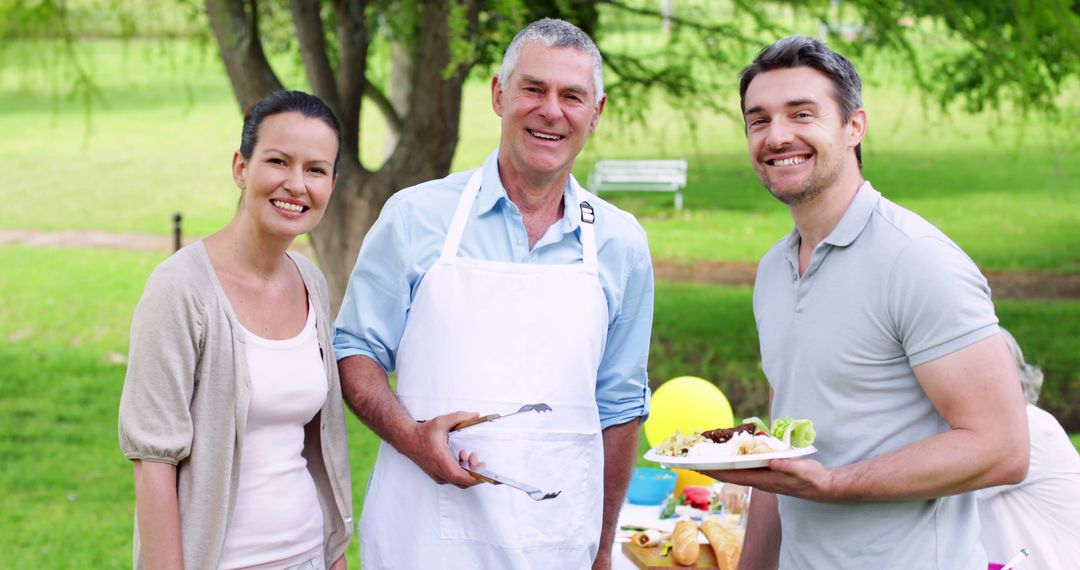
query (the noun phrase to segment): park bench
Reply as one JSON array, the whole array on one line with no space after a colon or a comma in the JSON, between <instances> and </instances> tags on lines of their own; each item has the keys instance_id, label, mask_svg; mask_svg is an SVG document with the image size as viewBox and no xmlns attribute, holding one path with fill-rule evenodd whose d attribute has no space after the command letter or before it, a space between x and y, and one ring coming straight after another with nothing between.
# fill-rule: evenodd
<instances>
[{"instance_id":1,"label":"park bench","mask_svg":"<svg viewBox=\"0 0 1080 570\"><path fill-rule=\"evenodd\" d=\"M596 163L588 178L588 189L598 195L603 191L662 191L675 193L675 210L682 210L683 200L682 191L686 184L687 162L684 158L680 160L601 160Z\"/></svg>"}]
</instances>

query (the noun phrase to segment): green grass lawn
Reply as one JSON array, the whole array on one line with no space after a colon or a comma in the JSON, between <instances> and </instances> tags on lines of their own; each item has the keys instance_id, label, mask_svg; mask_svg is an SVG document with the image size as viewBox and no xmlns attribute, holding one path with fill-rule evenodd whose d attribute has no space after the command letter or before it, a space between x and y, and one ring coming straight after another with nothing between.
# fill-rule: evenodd
<instances>
[{"instance_id":1,"label":"green grass lawn","mask_svg":"<svg viewBox=\"0 0 1080 570\"><path fill-rule=\"evenodd\" d=\"M161 254L96 250L0 247L0 266L16 269L0 273L0 368L4 373L0 386L0 474L0 550L5 568L38 567L44 559L52 566L71 568L122 568L129 565L133 499L130 464L120 453L116 432L116 413L123 380L129 321L147 274L165 257ZM760 369L749 289L658 283L656 321L649 371L654 383L688 373L715 381L731 399L745 402L734 407L738 417L763 413L766 389ZM1078 334L1079 303L1000 302L1002 321L1020 337L1028 354L1047 371L1048 390L1064 372L1073 382L1080 365L1064 343ZM377 439L350 414L348 423L355 504L359 510L377 449ZM351 568L357 565L355 545L349 552ZM1080 450L1079 433L1072 440Z\"/></svg>"},{"instance_id":2,"label":"green grass lawn","mask_svg":"<svg viewBox=\"0 0 1080 570\"><path fill-rule=\"evenodd\" d=\"M152 253L0 247L0 265L17 270L0 272L0 371L0 478L0 549L3 568L130 568L132 518L134 507L130 464L118 449L116 417L124 375L129 321L147 275L166 256ZM355 498L359 508L375 456L378 440L350 414L348 419ZM351 551L351 567L358 567L355 546Z\"/></svg>"}]
</instances>

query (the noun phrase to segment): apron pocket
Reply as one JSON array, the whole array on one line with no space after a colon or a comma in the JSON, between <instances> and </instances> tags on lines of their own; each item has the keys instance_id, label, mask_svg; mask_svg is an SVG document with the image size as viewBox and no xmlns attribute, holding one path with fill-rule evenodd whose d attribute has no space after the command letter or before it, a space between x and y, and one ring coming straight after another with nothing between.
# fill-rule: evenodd
<instances>
[{"instance_id":1,"label":"apron pocket","mask_svg":"<svg viewBox=\"0 0 1080 570\"><path fill-rule=\"evenodd\" d=\"M580 547L598 541L602 515L602 445L599 433L501 431L485 427L470 433L452 434L451 446L455 454L459 448L475 451L491 471L536 487L545 492L561 491L559 497L537 502L523 492L504 485L479 484L464 490L451 485L438 485L440 539L475 541L506 548Z\"/></svg>"}]
</instances>

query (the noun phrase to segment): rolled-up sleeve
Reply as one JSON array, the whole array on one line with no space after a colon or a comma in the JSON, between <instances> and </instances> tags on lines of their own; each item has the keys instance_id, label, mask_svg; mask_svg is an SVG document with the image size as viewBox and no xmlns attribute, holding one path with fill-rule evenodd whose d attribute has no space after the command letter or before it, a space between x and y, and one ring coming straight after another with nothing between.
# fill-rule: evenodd
<instances>
[{"instance_id":1,"label":"rolled-up sleeve","mask_svg":"<svg viewBox=\"0 0 1080 570\"><path fill-rule=\"evenodd\" d=\"M395 356L405 325L407 313L411 300L410 273L413 269L412 256L409 248L408 227L398 200L391 198L382 211L379 218L366 235L350 278L335 325L334 350L338 360L357 355L367 356L378 362L389 372L396 368Z\"/></svg>"},{"instance_id":2,"label":"rolled-up sleeve","mask_svg":"<svg viewBox=\"0 0 1080 570\"><path fill-rule=\"evenodd\" d=\"M643 419L648 415L650 394L647 370L647 364L653 317L654 287L653 270L647 244L642 236L642 246L631 249L626 280L614 320L609 328L606 348L598 371L596 397L602 428L622 424L637 418Z\"/></svg>"},{"instance_id":3,"label":"rolled-up sleeve","mask_svg":"<svg viewBox=\"0 0 1080 570\"><path fill-rule=\"evenodd\" d=\"M135 310L132 323L128 366L120 402L118 427L121 450L128 459L178 464L190 455L193 432L190 404L195 388L195 375L200 349L204 312L202 304L188 291L184 290L182 280L159 268L148 280L142 297Z\"/></svg>"}]
</instances>

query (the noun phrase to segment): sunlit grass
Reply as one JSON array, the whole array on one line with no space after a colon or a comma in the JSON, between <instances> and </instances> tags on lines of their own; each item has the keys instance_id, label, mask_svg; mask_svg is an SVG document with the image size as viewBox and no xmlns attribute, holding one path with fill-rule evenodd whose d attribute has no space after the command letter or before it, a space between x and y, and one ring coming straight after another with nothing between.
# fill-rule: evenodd
<instances>
[{"instance_id":1,"label":"sunlit grass","mask_svg":"<svg viewBox=\"0 0 1080 570\"><path fill-rule=\"evenodd\" d=\"M0 247L0 266L14 269L0 274L0 418L0 499L0 544L5 568L39 567L47 559L51 568L121 568L129 565L133 501L130 465L119 450L116 428L117 407L124 376L129 321L146 277L164 254L97 250ZM675 376L694 375L716 382L734 404L736 415L764 414L767 390L761 368L751 306L751 289L658 283L649 372L654 387ZM1080 304L1008 301L997 304L1003 324L1015 333L1029 358L1047 372L1043 406L1068 405L1062 398L1075 398L1076 370L1080 370L1080 357L1070 346L1080 335ZM379 441L350 413L348 418L355 507L359 512ZM355 544L350 550L350 567L355 567Z\"/></svg>"}]
</instances>

